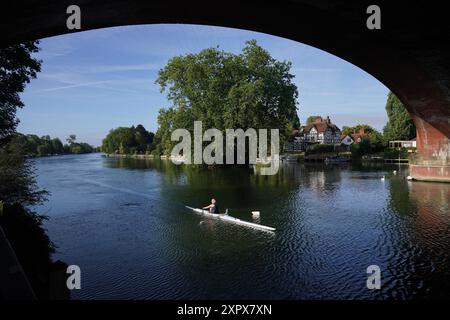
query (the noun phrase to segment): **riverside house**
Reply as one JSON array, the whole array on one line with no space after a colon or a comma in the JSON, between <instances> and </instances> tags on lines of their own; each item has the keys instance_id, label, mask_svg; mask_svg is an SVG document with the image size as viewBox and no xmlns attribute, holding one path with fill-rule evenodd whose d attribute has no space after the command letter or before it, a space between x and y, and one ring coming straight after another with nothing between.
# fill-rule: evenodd
<instances>
[{"instance_id":1,"label":"riverside house","mask_svg":"<svg viewBox=\"0 0 450 320\"><path fill-rule=\"evenodd\" d=\"M328 115L327 118L317 117L314 122L302 127L301 132L304 138L305 144L312 144L316 143L321 144L325 144L340 145L341 141L341 131L336 125L332 123Z\"/></svg>"},{"instance_id":2,"label":"riverside house","mask_svg":"<svg viewBox=\"0 0 450 320\"><path fill-rule=\"evenodd\" d=\"M325 120L321 117L318 117L311 123L305 126L302 126L300 129L292 131L293 141L285 145L285 151L301 151L305 150L308 145L317 144L322 144L341 145L341 131L336 125L332 123L328 115Z\"/></svg>"},{"instance_id":3,"label":"riverside house","mask_svg":"<svg viewBox=\"0 0 450 320\"><path fill-rule=\"evenodd\" d=\"M356 132L356 131L351 134L341 136L341 144L348 146L349 146L354 143L358 144L359 143L361 142L363 138L367 137L367 135L364 130L364 128L360 128L358 132Z\"/></svg>"}]
</instances>

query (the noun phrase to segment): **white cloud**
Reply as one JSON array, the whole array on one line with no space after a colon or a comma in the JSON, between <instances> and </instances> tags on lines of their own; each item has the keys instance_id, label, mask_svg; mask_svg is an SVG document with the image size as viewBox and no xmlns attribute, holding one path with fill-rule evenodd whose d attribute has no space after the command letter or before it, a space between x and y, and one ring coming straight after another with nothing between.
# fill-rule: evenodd
<instances>
[{"instance_id":1,"label":"white cloud","mask_svg":"<svg viewBox=\"0 0 450 320\"><path fill-rule=\"evenodd\" d=\"M65 69L71 69L80 73L109 73L114 72L118 73L118 72L141 71L145 71L156 70L160 69L163 65L154 63L150 64L138 64L116 65L96 65L84 67L83 66L71 67Z\"/></svg>"}]
</instances>

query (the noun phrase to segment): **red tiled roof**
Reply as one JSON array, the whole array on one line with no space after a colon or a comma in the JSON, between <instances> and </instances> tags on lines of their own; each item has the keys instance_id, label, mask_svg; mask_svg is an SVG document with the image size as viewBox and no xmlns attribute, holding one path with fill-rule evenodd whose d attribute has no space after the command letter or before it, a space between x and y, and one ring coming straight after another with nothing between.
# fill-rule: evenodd
<instances>
[{"instance_id":1,"label":"red tiled roof","mask_svg":"<svg viewBox=\"0 0 450 320\"><path fill-rule=\"evenodd\" d=\"M308 133L312 128L316 128L316 130L320 133L322 133L326 131L326 129L330 128L333 132L338 131L340 131L340 129L334 124L326 122L314 122L316 123L312 123L303 127L303 132L307 132Z\"/></svg>"}]
</instances>

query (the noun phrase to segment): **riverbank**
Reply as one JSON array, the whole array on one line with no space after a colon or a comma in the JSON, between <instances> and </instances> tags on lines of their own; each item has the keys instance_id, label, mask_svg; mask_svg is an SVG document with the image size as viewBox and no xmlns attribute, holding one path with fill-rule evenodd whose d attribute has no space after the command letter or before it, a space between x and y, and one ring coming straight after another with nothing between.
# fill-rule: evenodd
<instances>
[{"instance_id":1,"label":"riverbank","mask_svg":"<svg viewBox=\"0 0 450 320\"><path fill-rule=\"evenodd\" d=\"M77 153L79 154L71 153L54 154L40 155L26 155L26 158L34 159L35 158L40 158L55 157L71 155L78 155L89 154L93 154L102 153L100 152L88 152L84 153Z\"/></svg>"},{"instance_id":2,"label":"riverbank","mask_svg":"<svg viewBox=\"0 0 450 320\"><path fill-rule=\"evenodd\" d=\"M280 161L285 162L314 162L337 163L360 161L380 162L389 163L409 163L409 158L388 158L388 159L376 154L372 155L367 155L357 158L352 157L351 152L331 153L325 153L307 154L303 153L287 153L280 155ZM176 157L164 155L160 156L156 156L151 154L109 154L103 153L103 156L109 158L120 158L143 159L152 159L171 160L176 163L184 163L185 159L181 156ZM260 165L269 164L270 162L270 156L266 159L257 158L256 164Z\"/></svg>"},{"instance_id":3,"label":"riverbank","mask_svg":"<svg viewBox=\"0 0 450 320\"><path fill-rule=\"evenodd\" d=\"M103 153L102 157L103 156L109 158L125 158L144 159L155 159L159 158L163 159L163 156L160 157L149 154L111 154Z\"/></svg>"}]
</instances>

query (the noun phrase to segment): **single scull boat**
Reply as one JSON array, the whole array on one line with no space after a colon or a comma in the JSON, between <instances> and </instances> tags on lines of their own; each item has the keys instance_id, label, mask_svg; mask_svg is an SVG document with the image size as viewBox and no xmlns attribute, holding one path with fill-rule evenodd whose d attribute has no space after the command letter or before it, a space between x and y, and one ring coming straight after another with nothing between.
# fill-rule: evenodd
<instances>
[{"instance_id":1,"label":"single scull boat","mask_svg":"<svg viewBox=\"0 0 450 320\"><path fill-rule=\"evenodd\" d=\"M274 231L277 229L270 227L250 222L245 221L228 215L229 214L213 214L205 210L187 206L185 207L193 211L198 214L200 214L209 218L225 221L237 224L248 227L266 231Z\"/></svg>"}]
</instances>

